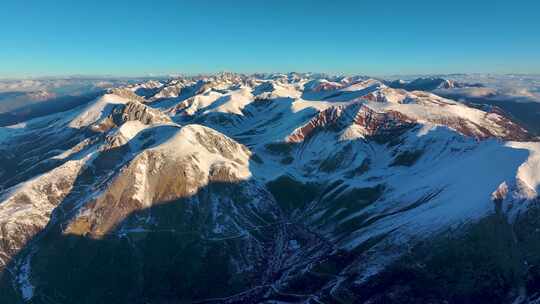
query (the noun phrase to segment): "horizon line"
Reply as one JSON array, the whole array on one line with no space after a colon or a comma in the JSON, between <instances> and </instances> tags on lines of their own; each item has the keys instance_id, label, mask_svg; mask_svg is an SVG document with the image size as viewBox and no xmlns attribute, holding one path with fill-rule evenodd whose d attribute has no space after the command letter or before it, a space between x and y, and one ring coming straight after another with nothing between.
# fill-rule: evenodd
<instances>
[{"instance_id":1,"label":"horizon line","mask_svg":"<svg viewBox=\"0 0 540 304\"><path fill-rule=\"evenodd\" d=\"M378 78L393 77L422 77L466 75L503 76L540 76L540 72L536 73L520 73L478 72L464 72L442 73L412 73L378 74L348 73L312 72L314 71L306 72L291 71L285 72L248 72L221 71L217 72L205 72L183 73L178 72L164 73L149 73L145 75L97 74L70 74L48 75L12 76L0 76L0 81L21 80L63 80L72 79L89 80L112 79L116 80L131 79L142 79L169 78L192 77L197 77L212 76L229 73L237 75L248 76L253 76L259 74L265 74L269 75L282 74L287 75L289 74L324 75L332 77L362 76Z\"/></svg>"}]
</instances>

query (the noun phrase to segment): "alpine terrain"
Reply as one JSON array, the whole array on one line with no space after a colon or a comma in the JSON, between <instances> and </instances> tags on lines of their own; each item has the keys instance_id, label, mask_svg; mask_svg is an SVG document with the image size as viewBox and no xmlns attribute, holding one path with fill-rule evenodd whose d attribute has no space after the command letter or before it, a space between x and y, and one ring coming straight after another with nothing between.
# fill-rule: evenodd
<instances>
[{"instance_id":1,"label":"alpine terrain","mask_svg":"<svg viewBox=\"0 0 540 304\"><path fill-rule=\"evenodd\" d=\"M72 108L0 128L0 303L477 303L540 303L540 140L495 105L462 103L435 95L437 89L462 88L469 84L435 79L389 82L361 76L341 77L302 73L245 75L224 73L216 75L154 80L112 88Z\"/></svg>"}]
</instances>

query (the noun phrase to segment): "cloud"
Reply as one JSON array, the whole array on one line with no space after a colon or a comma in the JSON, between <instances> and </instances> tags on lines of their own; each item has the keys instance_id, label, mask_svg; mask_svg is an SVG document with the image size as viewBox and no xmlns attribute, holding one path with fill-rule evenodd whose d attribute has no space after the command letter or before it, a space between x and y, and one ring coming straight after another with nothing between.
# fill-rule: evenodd
<instances>
[{"instance_id":1,"label":"cloud","mask_svg":"<svg viewBox=\"0 0 540 304\"><path fill-rule=\"evenodd\" d=\"M483 98L495 101L524 102L536 102L540 103L540 76L534 75L464 75L453 79L465 83L480 83L485 87L471 87L448 89L444 89L436 90L434 93L445 96L450 96L456 99L465 98Z\"/></svg>"},{"instance_id":2,"label":"cloud","mask_svg":"<svg viewBox=\"0 0 540 304\"><path fill-rule=\"evenodd\" d=\"M46 89L46 85L43 82L34 80L5 80L0 82L0 92L24 92L37 91Z\"/></svg>"}]
</instances>

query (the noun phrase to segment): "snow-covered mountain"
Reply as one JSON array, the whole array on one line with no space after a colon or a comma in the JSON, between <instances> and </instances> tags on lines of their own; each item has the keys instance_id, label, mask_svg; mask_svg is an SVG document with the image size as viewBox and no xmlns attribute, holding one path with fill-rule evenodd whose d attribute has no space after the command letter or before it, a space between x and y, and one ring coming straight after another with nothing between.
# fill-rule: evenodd
<instances>
[{"instance_id":1,"label":"snow-covered mountain","mask_svg":"<svg viewBox=\"0 0 540 304\"><path fill-rule=\"evenodd\" d=\"M525 303L540 298L540 199L540 141L495 106L472 106L424 91L458 86L455 82L429 80L417 81L413 90L410 82L388 83L362 76L342 77L299 73L243 75L228 73L214 75L150 81L109 90L90 102L73 109L0 128L0 303L161 303L196 302L213 303L451 303L506 302Z\"/></svg>"},{"instance_id":2,"label":"snow-covered mountain","mask_svg":"<svg viewBox=\"0 0 540 304\"><path fill-rule=\"evenodd\" d=\"M448 75L414 78L406 80L399 79L395 80L385 80L384 83L393 88L401 88L410 91L421 90L430 92L440 96L456 100L473 106L482 105L496 106L500 108L530 132L535 135L540 135L540 77L537 75L510 75L470 74L455 74Z\"/></svg>"}]
</instances>

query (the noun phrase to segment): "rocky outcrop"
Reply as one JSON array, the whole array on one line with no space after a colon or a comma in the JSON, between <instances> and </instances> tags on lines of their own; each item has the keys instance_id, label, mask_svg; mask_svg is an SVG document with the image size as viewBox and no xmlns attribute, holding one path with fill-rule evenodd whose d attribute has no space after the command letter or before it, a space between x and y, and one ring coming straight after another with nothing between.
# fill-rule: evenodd
<instances>
[{"instance_id":1,"label":"rocky outcrop","mask_svg":"<svg viewBox=\"0 0 540 304\"><path fill-rule=\"evenodd\" d=\"M167 98L174 98L179 96L181 92L184 87L184 85L180 83L176 84L174 84L168 85L163 88L152 97L156 99Z\"/></svg>"},{"instance_id":2,"label":"rocky outcrop","mask_svg":"<svg viewBox=\"0 0 540 304\"><path fill-rule=\"evenodd\" d=\"M502 130L502 132L498 132L492 129L483 126L477 123L458 117L435 118L431 119L432 123L448 126L448 127L457 131L466 136L473 137L482 140L493 138L497 138L507 140L522 141L533 140L534 137L529 134L526 130L509 120L497 115L494 119L498 125L504 127L497 130Z\"/></svg>"},{"instance_id":3,"label":"rocky outcrop","mask_svg":"<svg viewBox=\"0 0 540 304\"><path fill-rule=\"evenodd\" d=\"M127 121L132 121L137 120L147 125L159 123L170 123L171 119L160 111L149 107L139 102L135 101L131 101L123 105L116 106L111 115L111 118L116 125L120 125Z\"/></svg>"},{"instance_id":4,"label":"rocky outcrop","mask_svg":"<svg viewBox=\"0 0 540 304\"><path fill-rule=\"evenodd\" d=\"M416 121L398 112L390 111L378 113L362 103L348 105L331 107L322 111L307 123L303 126L297 129L290 135L286 139L287 142L296 143L304 141L317 132L324 130L336 132L340 131L354 124L361 127L364 131L365 136L370 136L387 135L395 131L406 129L412 127Z\"/></svg>"}]
</instances>

